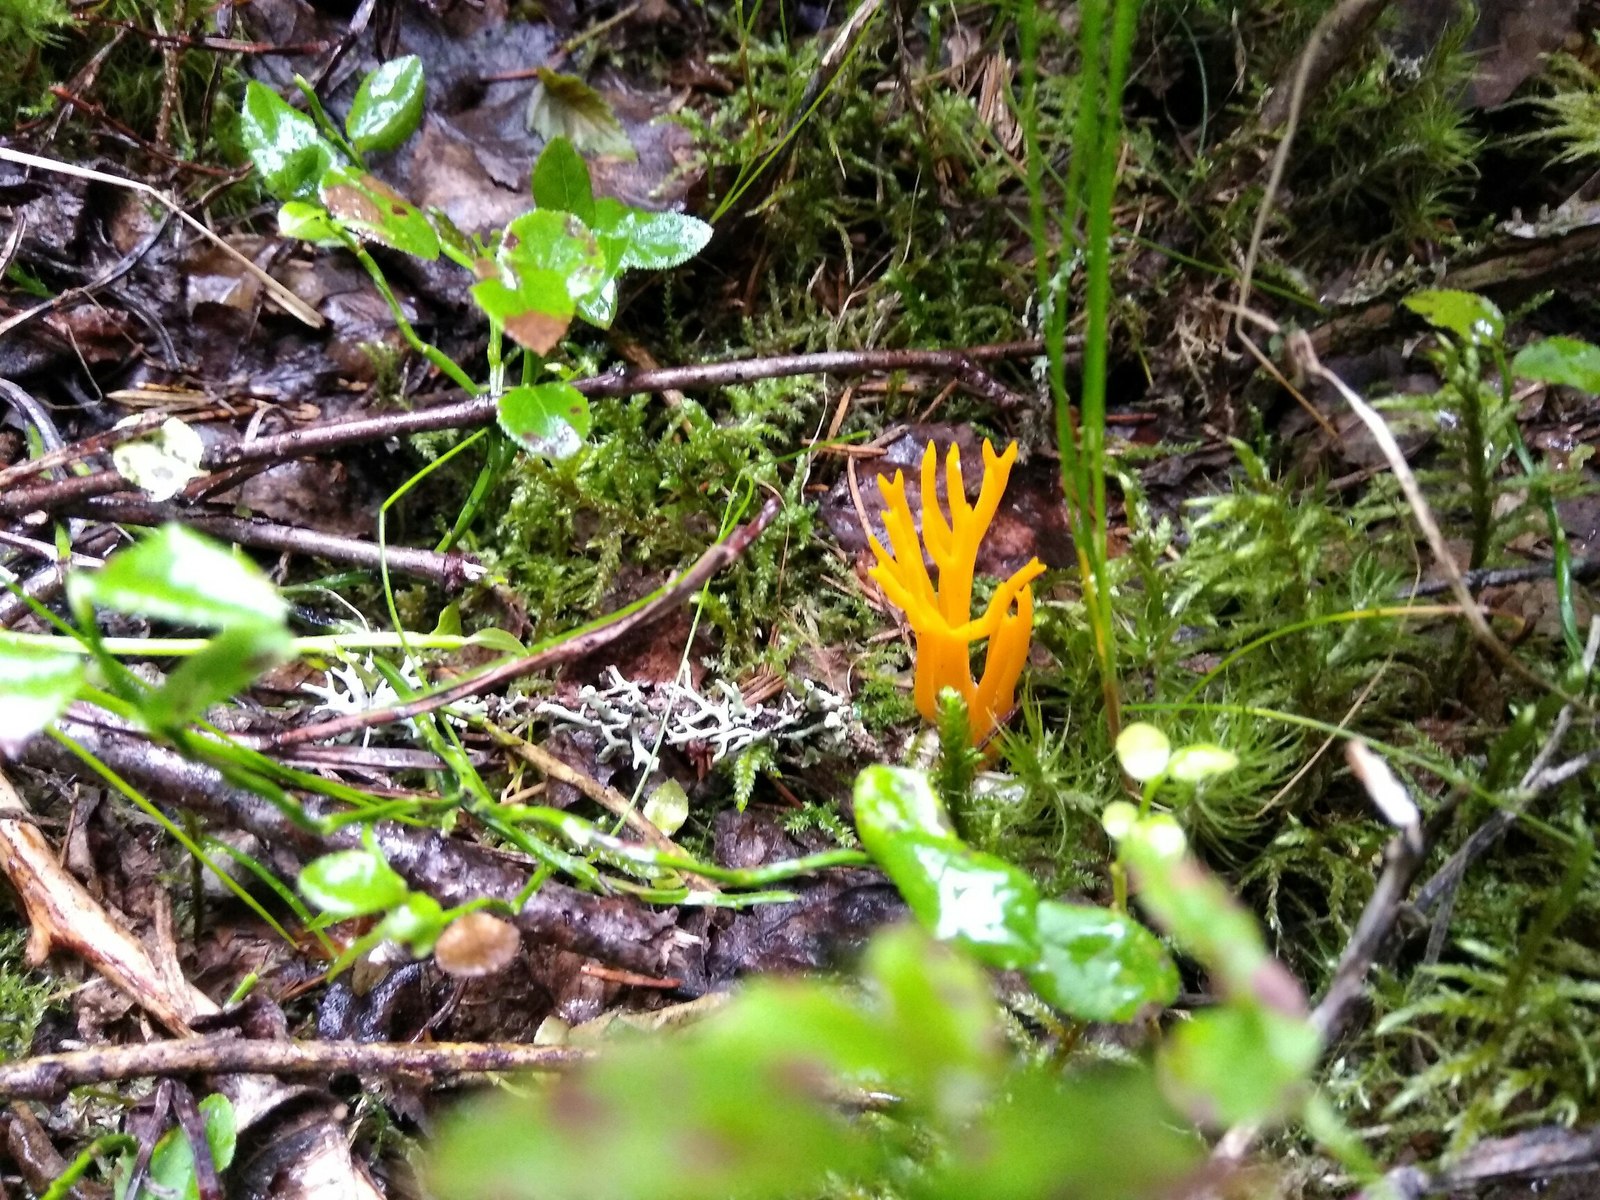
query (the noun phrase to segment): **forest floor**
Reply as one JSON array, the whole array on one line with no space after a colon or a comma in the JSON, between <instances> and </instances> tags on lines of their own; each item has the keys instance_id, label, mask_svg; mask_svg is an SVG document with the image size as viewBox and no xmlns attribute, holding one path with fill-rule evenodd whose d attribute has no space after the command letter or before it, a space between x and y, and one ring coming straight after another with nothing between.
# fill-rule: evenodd
<instances>
[{"instance_id":1,"label":"forest floor","mask_svg":"<svg viewBox=\"0 0 1600 1200\"><path fill-rule=\"evenodd\" d=\"M1196 856L1248 913L1321 1041L1291 1104L1243 1121L1193 1118L1183 1194L1349 1195L1381 1175L1396 1196L1600 1187L1600 893L1591 826L1600 505L1596 266L1600 266L1600 11L1578 0L1457 7L1416 0L1147 0L1134 27L1105 231L1068 216L1085 79L1079 6L1041 8L1033 49L1009 5L605 3L0 0L0 309L0 694L0 864L15 894L15 931L0 940L4 1192L149 1195L415 1194L539 1194L471 1175L465 1150L427 1167L439 1119L484 1075L569 1068L626 1023L663 1039L743 980L852 972L877 931L925 908L857 821L858 776L884 763L924 770L963 845L1022 871L1041 896L1122 912L1127 886L1108 803L1141 795L1124 730L1144 725L1229 760L1216 774L1157 771L1142 806L1173 816ZM985 442L1018 455L975 562L980 606L1038 559L1019 687L986 732L983 713L919 714L915 632L873 552L897 471L920 503L924 452L958 448L972 497ZM993 956L1008 1043L1031 1063L1141 1062L1174 1029L1230 999L1225 949L1212 958L1149 906L1177 950L1174 994L1111 1023L1030 990L1028 967ZM484 289L510 260L482 237L532 208L541 210L633 222L628 262L587 235L518 224L524 246L547 236L606 284L543 308L531 283L495 310ZM1083 531L1063 497L1063 436L1104 434L1101 592L1086 595ZM132 602L89 580L176 525L243 548L213 561L173 540L165 590ZM1039 253L1052 254L1066 319L1058 347L1040 302ZM303 191L303 167L329 144L361 169ZM385 111L362 79L395 61L417 64ZM1059 397L1103 392L1103 418L1058 425ZM1105 250L1104 343L1094 329L1095 245ZM1353 743L1388 763L1406 812ZM207 1133L222 1180L186 1155ZM1158 1195L1110 1182L1071 1195ZM284 605L269 631L236 614Z\"/></svg>"}]
</instances>

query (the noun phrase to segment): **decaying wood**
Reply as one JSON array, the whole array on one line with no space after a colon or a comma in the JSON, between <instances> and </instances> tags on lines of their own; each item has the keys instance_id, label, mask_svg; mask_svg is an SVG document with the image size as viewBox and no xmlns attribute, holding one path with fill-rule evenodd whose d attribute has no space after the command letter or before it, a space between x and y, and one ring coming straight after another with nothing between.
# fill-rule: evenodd
<instances>
[{"instance_id":1,"label":"decaying wood","mask_svg":"<svg viewBox=\"0 0 1600 1200\"><path fill-rule=\"evenodd\" d=\"M192 1021L219 1011L217 1004L190 984L170 987L147 949L64 870L9 779L0 771L0 866L17 892L30 923L29 959L41 963L52 950L70 951L130 997L171 1032L182 1037L193 1035ZM377 1200L379 1194L351 1156L332 1103L314 1099L303 1112L316 1136L308 1140L306 1178L318 1186L279 1192L281 1197L312 1198L336 1195L354 1200ZM217 1088L232 1099L239 1128L247 1128L288 1100L309 1095L305 1088L253 1077L218 1079Z\"/></svg>"},{"instance_id":2,"label":"decaying wood","mask_svg":"<svg viewBox=\"0 0 1600 1200\"><path fill-rule=\"evenodd\" d=\"M249 832L271 845L292 848L306 857L363 846L363 827L349 824L323 837L312 832L257 795L227 782L218 770L151 743L138 733L68 716L57 722L62 732L160 803L180 806L227 827ZM678 931L671 912L650 911L627 899L592 896L547 880L511 919L525 936L641 974L695 977L684 957L694 942ZM481 898L513 902L526 889L530 874L529 867L477 845L444 835L433 829L380 820L369 825L377 847L408 884L451 908ZM81 762L51 738L39 738L24 751L27 762L65 772L81 770ZM317 796L301 801L306 814L315 821L342 811L341 807Z\"/></svg>"}]
</instances>

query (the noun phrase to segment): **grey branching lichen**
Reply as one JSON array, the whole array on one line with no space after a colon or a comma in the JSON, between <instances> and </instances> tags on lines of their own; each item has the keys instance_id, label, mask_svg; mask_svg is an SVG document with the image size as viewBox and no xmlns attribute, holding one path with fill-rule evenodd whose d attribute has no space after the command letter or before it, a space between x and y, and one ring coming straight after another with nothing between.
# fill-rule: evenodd
<instances>
[{"instance_id":1,"label":"grey branching lichen","mask_svg":"<svg viewBox=\"0 0 1600 1200\"><path fill-rule=\"evenodd\" d=\"M656 685L628 681L613 665L604 687L584 685L572 707L549 699L536 705L532 715L549 719L555 731L584 730L599 739L598 759L604 763L623 757L633 770L654 770L657 744L678 748L705 746L712 762L738 756L761 744L783 749L807 762L825 753L847 747L858 722L848 700L804 679L799 694L785 691L773 703L748 703L737 688L725 680L716 680L704 694L681 680Z\"/></svg>"}]
</instances>

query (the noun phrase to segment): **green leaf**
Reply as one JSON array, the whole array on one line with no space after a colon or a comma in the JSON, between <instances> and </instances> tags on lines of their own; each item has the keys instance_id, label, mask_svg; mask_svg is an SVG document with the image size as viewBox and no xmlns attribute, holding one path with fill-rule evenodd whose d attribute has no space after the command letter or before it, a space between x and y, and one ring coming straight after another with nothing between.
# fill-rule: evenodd
<instances>
[{"instance_id":1,"label":"green leaf","mask_svg":"<svg viewBox=\"0 0 1600 1200\"><path fill-rule=\"evenodd\" d=\"M530 100L527 117L528 128L548 141L565 137L581 155L614 157L633 162L638 157L620 123L602 96L577 77L541 67L536 70L538 80Z\"/></svg>"},{"instance_id":2,"label":"green leaf","mask_svg":"<svg viewBox=\"0 0 1600 1200\"><path fill-rule=\"evenodd\" d=\"M346 130L355 148L362 152L395 150L414 132L422 117L426 89L421 61L416 55L411 55L386 62L362 80L346 122Z\"/></svg>"},{"instance_id":3,"label":"green leaf","mask_svg":"<svg viewBox=\"0 0 1600 1200\"><path fill-rule=\"evenodd\" d=\"M1122 1200L1196 1194L1195 1169L1204 1145L1160 1096L1148 1071L1102 1067L1063 1074L1058 1068L1030 1068L1015 1073L998 1099L949 1141L948 1155L926 1172L918 1172L907 1189L908 1200Z\"/></svg>"},{"instance_id":4,"label":"green leaf","mask_svg":"<svg viewBox=\"0 0 1600 1200\"><path fill-rule=\"evenodd\" d=\"M171 499L191 481L203 474L200 466L204 453L204 445L197 432L176 418L169 418L151 434L119 444L112 452L113 464L122 477L146 493L149 498L159 502Z\"/></svg>"},{"instance_id":5,"label":"green leaf","mask_svg":"<svg viewBox=\"0 0 1600 1200\"><path fill-rule=\"evenodd\" d=\"M469 640L472 645L494 650L507 654L522 656L527 654L527 647L518 639L508 631L495 627L491 627L476 631Z\"/></svg>"},{"instance_id":6,"label":"green leaf","mask_svg":"<svg viewBox=\"0 0 1600 1200\"><path fill-rule=\"evenodd\" d=\"M411 894L405 881L376 850L364 849L339 851L318 858L307 864L300 873L298 887L304 897L328 915L342 919L389 911L404 903Z\"/></svg>"},{"instance_id":7,"label":"green leaf","mask_svg":"<svg viewBox=\"0 0 1600 1200\"><path fill-rule=\"evenodd\" d=\"M970 1118L1000 1081L1009 1060L989 981L973 960L929 939L921 930L908 926L886 931L872 940L864 960L864 971L879 1012L875 1054L884 1060L881 1069L890 1088L918 1098L918 1104L951 1121Z\"/></svg>"},{"instance_id":8,"label":"green leaf","mask_svg":"<svg viewBox=\"0 0 1600 1200\"><path fill-rule=\"evenodd\" d=\"M988 965L1004 969L1024 968L1036 963L1041 950L1037 925L1038 891L1029 876L998 857L973 851L958 841L920 833L902 833L872 854L920 922L935 937L964 949Z\"/></svg>"},{"instance_id":9,"label":"green leaf","mask_svg":"<svg viewBox=\"0 0 1600 1200\"><path fill-rule=\"evenodd\" d=\"M271 89L252 80L247 86L240 122L241 140L267 191L279 200L311 200L316 198L320 179L338 159L337 151L318 132L312 119L294 109Z\"/></svg>"},{"instance_id":10,"label":"green leaf","mask_svg":"<svg viewBox=\"0 0 1600 1200\"><path fill-rule=\"evenodd\" d=\"M342 244L339 235L339 226L322 205L296 201L287 201L280 208L277 219L280 235L286 238L301 240L324 246L337 246Z\"/></svg>"},{"instance_id":11,"label":"green leaf","mask_svg":"<svg viewBox=\"0 0 1600 1200\"><path fill-rule=\"evenodd\" d=\"M1145 782L1157 778L1166 770L1171 756L1171 744L1166 734L1158 728L1147 723L1135 722L1126 726L1117 737L1115 749L1121 768L1134 780Z\"/></svg>"},{"instance_id":12,"label":"green leaf","mask_svg":"<svg viewBox=\"0 0 1600 1200\"><path fill-rule=\"evenodd\" d=\"M85 659L74 653L64 653L44 647L17 643L0 630L0 757L15 756L29 740L58 716L76 695L85 680Z\"/></svg>"},{"instance_id":13,"label":"green leaf","mask_svg":"<svg viewBox=\"0 0 1600 1200\"><path fill-rule=\"evenodd\" d=\"M1211 972L1214 985L1226 996L1241 998L1297 1017L1306 1010L1305 996L1299 983L1270 953L1254 915L1234 897L1224 882L1184 851L1182 832L1170 816L1158 815L1141 820L1121 836L1118 849L1134 872L1139 886L1139 902L1184 951L1194 956Z\"/></svg>"},{"instance_id":14,"label":"green leaf","mask_svg":"<svg viewBox=\"0 0 1600 1200\"><path fill-rule=\"evenodd\" d=\"M1215 1127L1268 1119L1286 1114L1299 1101L1320 1052L1320 1039L1309 1021L1248 1003L1203 1011L1178 1025L1164 1043L1158 1060L1164 1087L1171 1099L1198 1121Z\"/></svg>"},{"instance_id":15,"label":"green leaf","mask_svg":"<svg viewBox=\"0 0 1600 1200\"><path fill-rule=\"evenodd\" d=\"M552 210L534 210L517 217L506 227L496 257L504 265L518 272L552 272L562 277L571 298L575 300L594 291L604 276L606 260L593 234L583 222L570 214Z\"/></svg>"},{"instance_id":16,"label":"green leaf","mask_svg":"<svg viewBox=\"0 0 1600 1200\"><path fill-rule=\"evenodd\" d=\"M220 544L180 525L167 525L134 546L113 556L100 571L74 573L68 579L68 592L75 602L83 601L120 613L208 628L226 628L242 625L283 625L289 607L261 571Z\"/></svg>"},{"instance_id":17,"label":"green leaf","mask_svg":"<svg viewBox=\"0 0 1600 1200\"><path fill-rule=\"evenodd\" d=\"M555 461L569 457L580 449L593 423L587 399L572 386L562 381L511 388L500 396L497 406L497 417L501 430L529 452Z\"/></svg>"},{"instance_id":18,"label":"green leaf","mask_svg":"<svg viewBox=\"0 0 1600 1200\"><path fill-rule=\"evenodd\" d=\"M1132 1019L1146 1004L1168 1005L1176 995L1179 984L1178 971L1156 937L1127 914L1096 907L1041 901L1036 914L1041 950L1039 964L1025 973L1039 995L1075 1019L1124 1022Z\"/></svg>"},{"instance_id":19,"label":"green leaf","mask_svg":"<svg viewBox=\"0 0 1600 1200\"><path fill-rule=\"evenodd\" d=\"M694 216L670 211L654 212L631 207L608 196L594 201L593 232L606 251L609 262L619 269L668 269L682 264L703 249L713 234L712 226Z\"/></svg>"},{"instance_id":20,"label":"green leaf","mask_svg":"<svg viewBox=\"0 0 1600 1200\"><path fill-rule=\"evenodd\" d=\"M1455 334L1465 345L1490 345L1502 341L1505 329L1505 320L1502 311L1489 300L1474 293L1448 289L1434 289L1413 293L1401 302L1436 327Z\"/></svg>"},{"instance_id":21,"label":"green leaf","mask_svg":"<svg viewBox=\"0 0 1600 1200\"><path fill-rule=\"evenodd\" d=\"M377 178L356 168L341 166L328 171L321 181L319 192L320 199L329 212L354 233L427 261L436 260L441 250L438 236L425 215L407 200Z\"/></svg>"},{"instance_id":22,"label":"green leaf","mask_svg":"<svg viewBox=\"0 0 1600 1200\"><path fill-rule=\"evenodd\" d=\"M996 857L971 850L957 838L949 818L923 772L875 764L859 773L854 791L854 812L862 844L896 885L918 919L936 937L966 948L988 965L1011 969L1031 965L1040 953L1035 909L1039 901L1036 887L1025 873Z\"/></svg>"},{"instance_id":23,"label":"green leaf","mask_svg":"<svg viewBox=\"0 0 1600 1200\"><path fill-rule=\"evenodd\" d=\"M162 1135L152 1152L145 1181L139 1189L138 1200L199 1200L199 1188L195 1171L193 1150L182 1128L175 1128ZM204 1097L198 1104L212 1161L219 1174L232 1163L237 1143L236 1119L233 1107L225 1096L218 1093ZM115 1195L118 1200L124 1200L135 1157L128 1152L117 1164Z\"/></svg>"},{"instance_id":24,"label":"green leaf","mask_svg":"<svg viewBox=\"0 0 1600 1200\"><path fill-rule=\"evenodd\" d=\"M1551 337L1527 345L1512 359L1511 368L1515 376L1554 385L1570 387L1591 394L1600 394L1600 348L1588 342L1566 337Z\"/></svg>"},{"instance_id":25,"label":"green leaf","mask_svg":"<svg viewBox=\"0 0 1600 1200\"><path fill-rule=\"evenodd\" d=\"M651 790L642 807L642 813L646 820L669 837L677 832L686 821L690 810L689 798L682 784L669 778Z\"/></svg>"},{"instance_id":26,"label":"green leaf","mask_svg":"<svg viewBox=\"0 0 1600 1200\"><path fill-rule=\"evenodd\" d=\"M556 1079L550 1086L479 1098L444 1119L428 1154L427 1193L445 1200L638 1200L700 1200L733 1195L741 1200L778 1200L828 1193L830 1183L875 1172L885 1158L884 1141L816 1092L816 1084L827 1079L828 1054L785 1038L774 1018L793 1021L801 1032L848 1029L861 1054L870 1052L874 1030L843 997L814 986L763 983L746 1021L744 994L706 1030L684 1037L642 1039L613 1049L596 1062ZM765 1047L749 1033L769 1029L778 1044ZM738 1036L725 1036L724 1025L743 1024Z\"/></svg>"},{"instance_id":27,"label":"green leaf","mask_svg":"<svg viewBox=\"0 0 1600 1200\"><path fill-rule=\"evenodd\" d=\"M449 922L439 902L427 894L413 892L406 895L380 924L379 931L383 938L407 947L415 957L422 957L430 953L440 934Z\"/></svg>"},{"instance_id":28,"label":"green leaf","mask_svg":"<svg viewBox=\"0 0 1600 1200\"><path fill-rule=\"evenodd\" d=\"M597 290L577 302L577 312L585 321L599 329L609 329L616 316L618 297L615 276L608 268L607 275Z\"/></svg>"},{"instance_id":29,"label":"green leaf","mask_svg":"<svg viewBox=\"0 0 1600 1200\"><path fill-rule=\"evenodd\" d=\"M1168 766L1169 777L1179 782L1194 784L1232 772L1238 767L1238 759L1236 755L1222 746L1209 743L1195 743L1181 748L1173 754Z\"/></svg>"},{"instance_id":30,"label":"green leaf","mask_svg":"<svg viewBox=\"0 0 1600 1200\"><path fill-rule=\"evenodd\" d=\"M925 774L912 769L876 765L865 768L858 776L853 795L854 815L865 849L876 857L901 833L916 832L956 840L955 829Z\"/></svg>"},{"instance_id":31,"label":"green leaf","mask_svg":"<svg viewBox=\"0 0 1600 1200\"><path fill-rule=\"evenodd\" d=\"M628 206L613 198L603 197L594 200L591 228L605 258L604 276L594 291L578 300L578 312L586 321L600 328L609 328L615 317L617 304L616 278L626 269L664 269L681 264L704 247L713 233L710 226L694 217L670 212L649 212Z\"/></svg>"},{"instance_id":32,"label":"green leaf","mask_svg":"<svg viewBox=\"0 0 1600 1200\"><path fill-rule=\"evenodd\" d=\"M492 319L501 322L512 339L542 355L550 352L564 335L576 310L578 300L594 291L603 281L606 261L598 245L583 223L569 214L551 209L536 209L517 218L506 228L494 263L480 263L481 281L471 289L475 300Z\"/></svg>"},{"instance_id":33,"label":"green leaf","mask_svg":"<svg viewBox=\"0 0 1600 1200\"><path fill-rule=\"evenodd\" d=\"M283 626L245 624L226 629L199 653L185 659L169 676L144 707L142 715L151 728L162 731L180 728L212 705L239 693L267 670L293 657L293 640Z\"/></svg>"},{"instance_id":34,"label":"green leaf","mask_svg":"<svg viewBox=\"0 0 1600 1200\"><path fill-rule=\"evenodd\" d=\"M549 354L565 335L577 308L567 289L565 279L556 272L534 272L497 274L481 280L470 289L473 299L488 317L502 325L513 340L541 355Z\"/></svg>"},{"instance_id":35,"label":"green leaf","mask_svg":"<svg viewBox=\"0 0 1600 1200\"><path fill-rule=\"evenodd\" d=\"M566 137L554 137L547 142L534 167L531 180L532 193L539 208L552 209L575 215L586 224L591 224L595 213L595 204L589 172L582 158Z\"/></svg>"}]
</instances>

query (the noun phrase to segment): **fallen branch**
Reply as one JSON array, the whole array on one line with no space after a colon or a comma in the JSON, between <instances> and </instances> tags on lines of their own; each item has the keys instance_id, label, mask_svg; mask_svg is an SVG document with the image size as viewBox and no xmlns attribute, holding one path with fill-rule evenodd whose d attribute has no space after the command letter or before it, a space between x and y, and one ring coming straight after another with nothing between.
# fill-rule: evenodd
<instances>
[{"instance_id":1,"label":"fallen branch","mask_svg":"<svg viewBox=\"0 0 1600 1200\"><path fill-rule=\"evenodd\" d=\"M101 497L64 508L64 515L77 515L108 522L153 526L175 521L242 546L299 554L345 565L376 570L384 562L391 572L427 579L449 592L459 591L465 583L479 581L488 571L470 556L460 552L443 553L402 546L381 546L377 543L274 522L260 517L240 518L202 510L198 514L179 505Z\"/></svg>"},{"instance_id":2,"label":"fallen branch","mask_svg":"<svg viewBox=\"0 0 1600 1200\"><path fill-rule=\"evenodd\" d=\"M531 872L522 862L428 828L388 820L348 825L321 836L255 793L229 783L218 770L151 743L137 732L67 715L57 720L58 730L136 787L164 804L175 805L227 827L249 831L268 845L290 849L307 858L335 851L362 848L365 827L388 862L416 890L427 892L447 908L484 898L514 904L527 888ZM671 912L649 910L631 900L590 895L548 880L508 918L525 936L641 974L699 978L682 956L686 942L677 932ZM53 738L41 737L28 744L23 759L34 765L77 775L83 768L79 758ZM305 815L315 822L349 812L345 807L312 795L300 801Z\"/></svg>"},{"instance_id":3,"label":"fallen branch","mask_svg":"<svg viewBox=\"0 0 1600 1200\"><path fill-rule=\"evenodd\" d=\"M854 375L901 371L922 371L950 373L993 400L994 382L975 370L976 364L1037 355L1043 351L1038 340L946 350L901 350L847 351L769 357L600 375L572 382L585 396L617 398L653 392L715 388L810 374ZM223 442L208 448L201 464L210 471L246 463L289 461L349 446L419 433L489 426L497 419L494 399L479 397L447 405L318 424L277 435ZM113 469L50 483L0 490L0 514L52 513L63 506L130 489L126 480Z\"/></svg>"},{"instance_id":4,"label":"fallen branch","mask_svg":"<svg viewBox=\"0 0 1600 1200\"><path fill-rule=\"evenodd\" d=\"M29 956L38 963L53 949L68 949L133 999L173 1033L189 1035L193 1020L219 1011L210 998L182 979L174 963L164 972L140 942L114 920L62 866L9 780L0 772L0 866L19 895L30 923ZM354 1200L378 1200L379 1193L354 1163L333 1105L314 1100L301 1115L305 1181L318 1180L324 1192L290 1182L278 1195L305 1200L321 1195L337 1195ZM241 1130L268 1116L276 1107L305 1094L304 1087L227 1077L216 1080L218 1089L230 1094ZM51 739L37 739L35 745L58 745Z\"/></svg>"},{"instance_id":5,"label":"fallen branch","mask_svg":"<svg viewBox=\"0 0 1600 1200\"><path fill-rule=\"evenodd\" d=\"M513 1071L555 1071L589 1060L593 1052L581 1047L527 1045L515 1043L369 1043L349 1041L271 1041L224 1035L208 1035L136 1045L105 1047L38 1056L0 1066L0 1099L60 1100L71 1088L137 1078L193 1075L258 1074L323 1081L335 1075L452 1077Z\"/></svg>"}]
</instances>

